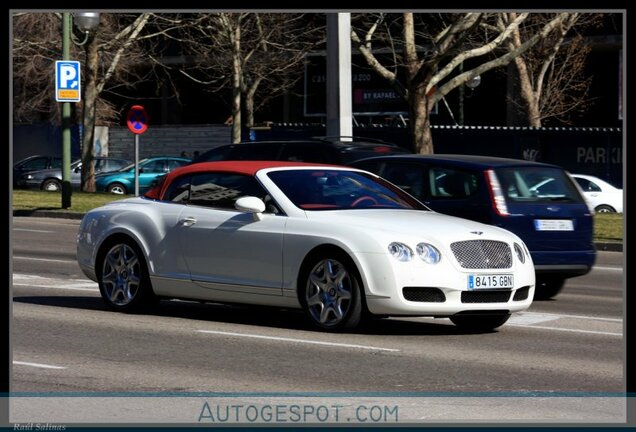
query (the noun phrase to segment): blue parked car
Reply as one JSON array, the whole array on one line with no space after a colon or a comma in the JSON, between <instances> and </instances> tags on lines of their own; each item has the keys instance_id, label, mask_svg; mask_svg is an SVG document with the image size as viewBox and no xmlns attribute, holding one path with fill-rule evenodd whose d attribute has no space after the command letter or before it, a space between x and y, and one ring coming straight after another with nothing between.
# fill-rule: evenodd
<instances>
[{"instance_id":1,"label":"blue parked car","mask_svg":"<svg viewBox=\"0 0 636 432\"><path fill-rule=\"evenodd\" d=\"M153 182L157 177L162 176L176 168L189 163L191 160L187 158L162 156L143 159L139 161L139 191L141 195L150 188ZM96 176L96 190L109 192L117 194L129 194L134 192L135 179L134 178L135 170L134 163L116 171Z\"/></svg>"},{"instance_id":2,"label":"blue parked car","mask_svg":"<svg viewBox=\"0 0 636 432\"><path fill-rule=\"evenodd\" d=\"M583 275L590 271L595 261L596 251L593 240L593 213L569 174L559 166L529 161L485 156L461 155L398 155L369 158L352 163L354 167L373 172L400 187L435 211L502 227L517 234L526 244L534 262L537 281L535 299L547 299L556 296L561 290L567 278Z\"/></svg>"}]
</instances>

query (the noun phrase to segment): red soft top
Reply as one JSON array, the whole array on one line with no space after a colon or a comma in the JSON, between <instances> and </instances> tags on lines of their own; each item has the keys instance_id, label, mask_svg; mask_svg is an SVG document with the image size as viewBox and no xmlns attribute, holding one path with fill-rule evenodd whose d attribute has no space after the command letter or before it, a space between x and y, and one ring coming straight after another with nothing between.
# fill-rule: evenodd
<instances>
[{"instance_id":1,"label":"red soft top","mask_svg":"<svg viewBox=\"0 0 636 432\"><path fill-rule=\"evenodd\" d=\"M193 174L210 171L230 172L247 175L255 175L256 172L262 169L284 167L308 167L312 166L319 167L336 167L332 165L300 162L280 161L219 161L215 162L204 162L192 164L180 167L173 170L164 177L160 183L146 193L144 196L151 199L161 199L165 191L175 178L181 177L183 175Z\"/></svg>"}]
</instances>

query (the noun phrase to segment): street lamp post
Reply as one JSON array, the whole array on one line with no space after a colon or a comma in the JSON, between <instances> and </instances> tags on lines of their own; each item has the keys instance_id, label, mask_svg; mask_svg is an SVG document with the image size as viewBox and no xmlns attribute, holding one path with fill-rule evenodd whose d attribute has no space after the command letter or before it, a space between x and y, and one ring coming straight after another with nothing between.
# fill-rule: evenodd
<instances>
[{"instance_id":1,"label":"street lamp post","mask_svg":"<svg viewBox=\"0 0 636 432\"><path fill-rule=\"evenodd\" d=\"M70 171L71 139L70 123L71 109L70 102L62 102L62 192L62 198L61 207L64 209L70 208L71 204L72 187L70 181ZM63 34L63 60L70 60L70 43L71 21L70 13L64 13L62 22Z\"/></svg>"},{"instance_id":2,"label":"street lamp post","mask_svg":"<svg viewBox=\"0 0 636 432\"><path fill-rule=\"evenodd\" d=\"M62 196L61 207L64 209L71 207L71 200L72 192L70 167L71 161L71 109L70 102L62 102ZM88 39L89 32L99 25L99 13L89 12L75 13L75 22L79 29L85 33L84 41L80 42L74 41L72 35L72 18L70 13L65 12L62 18L62 31L63 35L62 44L62 54L63 60L70 60L70 45L71 41L77 45L84 45Z\"/></svg>"}]
</instances>

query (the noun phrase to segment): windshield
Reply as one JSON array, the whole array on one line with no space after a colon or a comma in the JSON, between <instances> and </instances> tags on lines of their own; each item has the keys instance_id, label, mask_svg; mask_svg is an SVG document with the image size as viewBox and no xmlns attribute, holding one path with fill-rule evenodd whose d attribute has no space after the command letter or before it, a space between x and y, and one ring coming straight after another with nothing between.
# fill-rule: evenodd
<instances>
[{"instance_id":1,"label":"windshield","mask_svg":"<svg viewBox=\"0 0 636 432\"><path fill-rule=\"evenodd\" d=\"M496 173L507 201L512 202L550 202L555 201L572 202L583 203L583 198L576 187L563 170L558 168L544 167L514 167L498 169Z\"/></svg>"},{"instance_id":2,"label":"windshield","mask_svg":"<svg viewBox=\"0 0 636 432\"><path fill-rule=\"evenodd\" d=\"M269 172L268 176L285 194L297 207L307 210L331 210L369 208L380 209L410 209L429 210L425 206L398 188L385 181L360 172L323 169L310 170L290 170Z\"/></svg>"},{"instance_id":3,"label":"windshield","mask_svg":"<svg viewBox=\"0 0 636 432\"><path fill-rule=\"evenodd\" d=\"M134 169L135 165L134 162L118 170L119 171L123 172L128 171ZM147 157L146 159L139 160L139 165L142 165L146 160L147 162Z\"/></svg>"}]
</instances>

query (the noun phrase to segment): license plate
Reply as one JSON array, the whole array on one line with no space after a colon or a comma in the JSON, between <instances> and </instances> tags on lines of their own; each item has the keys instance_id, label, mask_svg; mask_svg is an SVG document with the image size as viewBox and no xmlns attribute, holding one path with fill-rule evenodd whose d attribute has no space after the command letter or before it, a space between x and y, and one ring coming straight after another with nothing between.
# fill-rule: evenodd
<instances>
[{"instance_id":1,"label":"license plate","mask_svg":"<svg viewBox=\"0 0 636 432\"><path fill-rule=\"evenodd\" d=\"M558 220L554 219L542 220L538 219L534 221L535 229L538 231L573 231L574 229L572 220Z\"/></svg>"},{"instance_id":2,"label":"license plate","mask_svg":"<svg viewBox=\"0 0 636 432\"><path fill-rule=\"evenodd\" d=\"M514 284L512 274L484 275L478 275L470 274L468 277L468 289L502 289L513 288Z\"/></svg>"}]
</instances>

